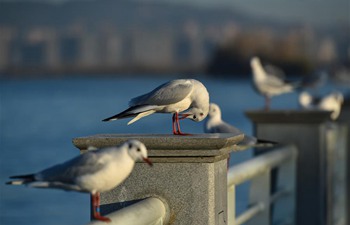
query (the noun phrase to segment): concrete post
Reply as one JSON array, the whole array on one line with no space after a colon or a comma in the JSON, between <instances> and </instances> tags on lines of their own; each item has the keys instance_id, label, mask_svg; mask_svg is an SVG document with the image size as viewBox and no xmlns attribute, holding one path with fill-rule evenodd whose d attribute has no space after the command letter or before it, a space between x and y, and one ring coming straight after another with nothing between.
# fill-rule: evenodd
<instances>
[{"instance_id":1,"label":"concrete post","mask_svg":"<svg viewBox=\"0 0 350 225\"><path fill-rule=\"evenodd\" d=\"M346 176L347 188L346 193L347 191L347 196L345 199L346 203L346 207L345 210L347 213L346 223L344 224L350 225L350 177L350 98L348 95L347 97L349 98L345 98L344 105L343 103L341 113L339 119L339 120L344 123L347 124L348 131L347 134L347 141L346 145L347 149L346 153L347 161L347 172Z\"/></svg>"},{"instance_id":2,"label":"concrete post","mask_svg":"<svg viewBox=\"0 0 350 225\"><path fill-rule=\"evenodd\" d=\"M331 216L331 212L327 211L327 197L332 193L329 193L329 184L327 181L327 170L329 170L327 163L331 153L327 148L329 140L328 136L330 132L335 132L338 128L329 122L330 112L320 111L250 111L245 114L254 122L256 136L262 139L272 140L282 143L294 143L299 150L299 154L297 163L296 208L296 224L301 225L326 225L329 216ZM277 181L275 176L272 186L272 190L276 189Z\"/></svg>"},{"instance_id":3,"label":"concrete post","mask_svg":"<svg viewBox=\"0 0 350 225\"><path fill-rule=\"evenodd\" d=\"M164 200L169 205L170 211L170 216L164 224L181 225L201 224L202 225L223 225L227 223L227 160L229 153L233 150L233 146L243 139L243 135L235 136L228 134L209 134L185 136L181 136L153 134L131 135L116 134L114 135L99 135L87 137L77 138L73 140L75 146L84 152L89 146L102 147L111 146L119 144L129 139L137 139L144 143L148 149L150 158L154 164L152 168L144 163L137 163L132 173L127 180L115 189L101 195L101 213L106 214L122 208L148 197L158 197Z\"/></svg>"}]
</instances>

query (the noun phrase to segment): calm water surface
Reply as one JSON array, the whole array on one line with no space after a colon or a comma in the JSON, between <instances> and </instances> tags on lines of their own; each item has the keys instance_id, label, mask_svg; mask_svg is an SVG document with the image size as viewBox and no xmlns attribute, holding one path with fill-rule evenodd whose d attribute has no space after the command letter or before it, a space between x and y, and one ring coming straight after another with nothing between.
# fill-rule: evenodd
<instances>
[{"instance_id":1,"label":"calm water surface","mask_svg":"<svg viewBox=\"0 0 350 225\"><path fill-rule=\"evenodd\" d=\"M105 123L100 120L125 109L129 99L151 90L160 84L169 80L169 78L132 78L112 79L76 78L74 79L39 80L2 80L0 84L0 183L0 224L5 225L15 224L22 225L44 224L49 225L73 225L84 224L89 221L89 196L85 194L55 190L43 190L4 185L8 176L35 172L54 164L59 163L79 154L78 150L72 145L72 138L102 133L171 133L171 114L156 114L140 120L130 126L126 126L127 120L123 120ZM207 87L212 101L220 105L223 113L223 119L235 125L248 134L252 134L251 122L244 116L244 110L263 108L263 98L254 93L249 80L226 80L200 79ZM297 94L287 94L272 99L272 107L279 109L297 109ZM181 130L191 133L203 133L203 122L197 123L190 121L183 121ZM247 201L248 187L246 183L238 188L238 204L237 211L241 213ZM231 165L241 162L251 157L251 151L236 153L231 156Z\"/></svg>"}]
</instances>

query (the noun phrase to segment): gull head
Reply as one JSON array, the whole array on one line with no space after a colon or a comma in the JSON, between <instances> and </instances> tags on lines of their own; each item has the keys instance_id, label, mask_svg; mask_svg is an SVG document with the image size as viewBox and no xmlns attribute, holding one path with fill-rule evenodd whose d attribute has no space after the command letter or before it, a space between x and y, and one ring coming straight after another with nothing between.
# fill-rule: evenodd
<instances>
[{"instance_id":1,"label":"gull head","mask_svg":"<svg viewBox=\"0 0 350 225\"><path fill-rule=\"evenodd\" d=\"M334 98L339 104L343 104L344 100L344 98L343 94L337 91L336 91L332 93L334 97Z\"/></svg>"},{"instance_id":2,"label":"gull head","mask_svg":"<svg viewBox=\"0 0 350 225\"><path fill-rule=\"evenodd\" d=\"M145 145L141 142L137 140L129 140L123 144L123 147L126 147L129 155L134 161L140 161L142 160L149 164L151 166L152 166L152 162L148 159L147 149Z\"/></svg>"},{"instance_id":3,"label":"gull head","mask_svg":"<svg viewBox=\"0 0 350 225\"><path fill-rule=\"evenodd\" d=\"M258 57L254 56L253 58L252 56L250 63L252 67L256 67L256 66L261 64L260 59Z\"/></svg>"},{"instance_id":4,"label":"gull head","mask_svg":"<svg viewBox=\"0 0 350 225\"><path fill-rule=\"evenodd\" d=\"M313 100L312 96L308 93L304 91L300 93L299 97L299 101L300 105L304 108L306 108L310 107Z\"/></svg>"},{"instance_id":5,"label":"gull head","mask_svg":"<svg viewBox=\"0 0 350 225\"><path fill-rule=\"evenodd\" d=\"M221 111L220 107L216 104L214 103L210 103L209 108L209 112L208 116L212 118L215 117L221 117Z\"/></svg>"},{"instance_id":6,"label":"gull head","mask_svg":"<svg viewBox=\"0 0 350 225\"><path fill-rule=\"evenodd\" d=\"M190 108L190 109L183 113L179 114L180 116L179 120L180 119L186 119L186 118L196 122L199 122L206 118L209 112L209 109L195 108Z\"/></svg>"}]
</instances>

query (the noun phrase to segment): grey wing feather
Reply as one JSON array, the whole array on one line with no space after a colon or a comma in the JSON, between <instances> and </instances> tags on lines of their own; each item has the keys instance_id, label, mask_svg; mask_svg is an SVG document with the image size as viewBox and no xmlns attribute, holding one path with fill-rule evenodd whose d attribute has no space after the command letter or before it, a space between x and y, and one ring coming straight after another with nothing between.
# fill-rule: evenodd
<instances>
[{"instance_id":1,"label":"grey wing feather","mask_svg":"<svg viewBox=\"0 0 350 225\"><path fill-rule=\"evenodd\" d=\"M103 163L102 165L98 160L98 155L93 151L82 154L64 163L53 166L40 172L43 180L48 181L60 181L64 183L74 183L74 180L79 176L86 174L94 173L104 167Z\"/></svg>"},{"instance_id":2,"label":"grey wing feather","mask_svg":"<svg viewBox=\"0 0 350 225\"><path fill-rule=\"evenodd\" d=\"M129 106L144 105L165 105L172 104L178 102L182 100L192 91L193 85L191 82L179 82L179 80L175 80L166 83L158 87L152 91L148 93L134 98L129 102Z\"/></svg>"},{"instance_id":3,"label":"grey wing feather","mask_svg":"<svg viewBox=\"0 0 350 225\"><path fill-rule=\"evenodd\" d=\"M243 133L237 128L226 123L222 123L218 126L216 126L211 129L211 133L231 133L235 135L239 135Z\"/></svg>"},{"instance_id":4,"label":"grey wing feather","mask_svg":"<svg viewBox=\"0 0 350 225\"><path fill-rule=\"evenodd\" d=\"M284 81L277 77L273 76L269 76L267 80L265 81L268 86L279 87L283 85L285 85Z\"/></svg>"},{"instance_id":5,"label":"grey wing feather","mask_svg":"<svg viewBox=\"0 0 350 225\"><path fill-rule=\"evenodd\" d=\"M279 68L275 66L271 65L267 65L265 66L264 67L264 68L266 72L267 73L272 76L277 77L279 79L284 80L286 79L286 75L285 75L284 71L283 71Z\"/></svg>"}]
</instances>

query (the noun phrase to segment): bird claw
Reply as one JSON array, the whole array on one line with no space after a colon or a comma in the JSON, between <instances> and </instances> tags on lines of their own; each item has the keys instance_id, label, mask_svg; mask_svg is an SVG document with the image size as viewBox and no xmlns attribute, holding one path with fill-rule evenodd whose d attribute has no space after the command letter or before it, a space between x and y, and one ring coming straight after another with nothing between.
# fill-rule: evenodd
<instances>
[{"instance_id":1,"label":"bird claw","mask_svg":"<svg viewBox=\"0 0 350 225\"><path fill-rule=\"evenodd\" d=\"M193 134L185 133L184 133L180 131L176 131L172 133L175 135L187 136L191 136Z\"/></svg>"},{"instance_id":2,"label":"bird claw","mask_svg":"<svg viewBox=\"0 0 350 225\"><path fill-rule=\"evenodd\" d=\"M96 220L102 221L108 223L112 222L110 221L112 220L107 217L104 217L100 215L95 215L93 218Z\"/></svg>"}]
</instances>

